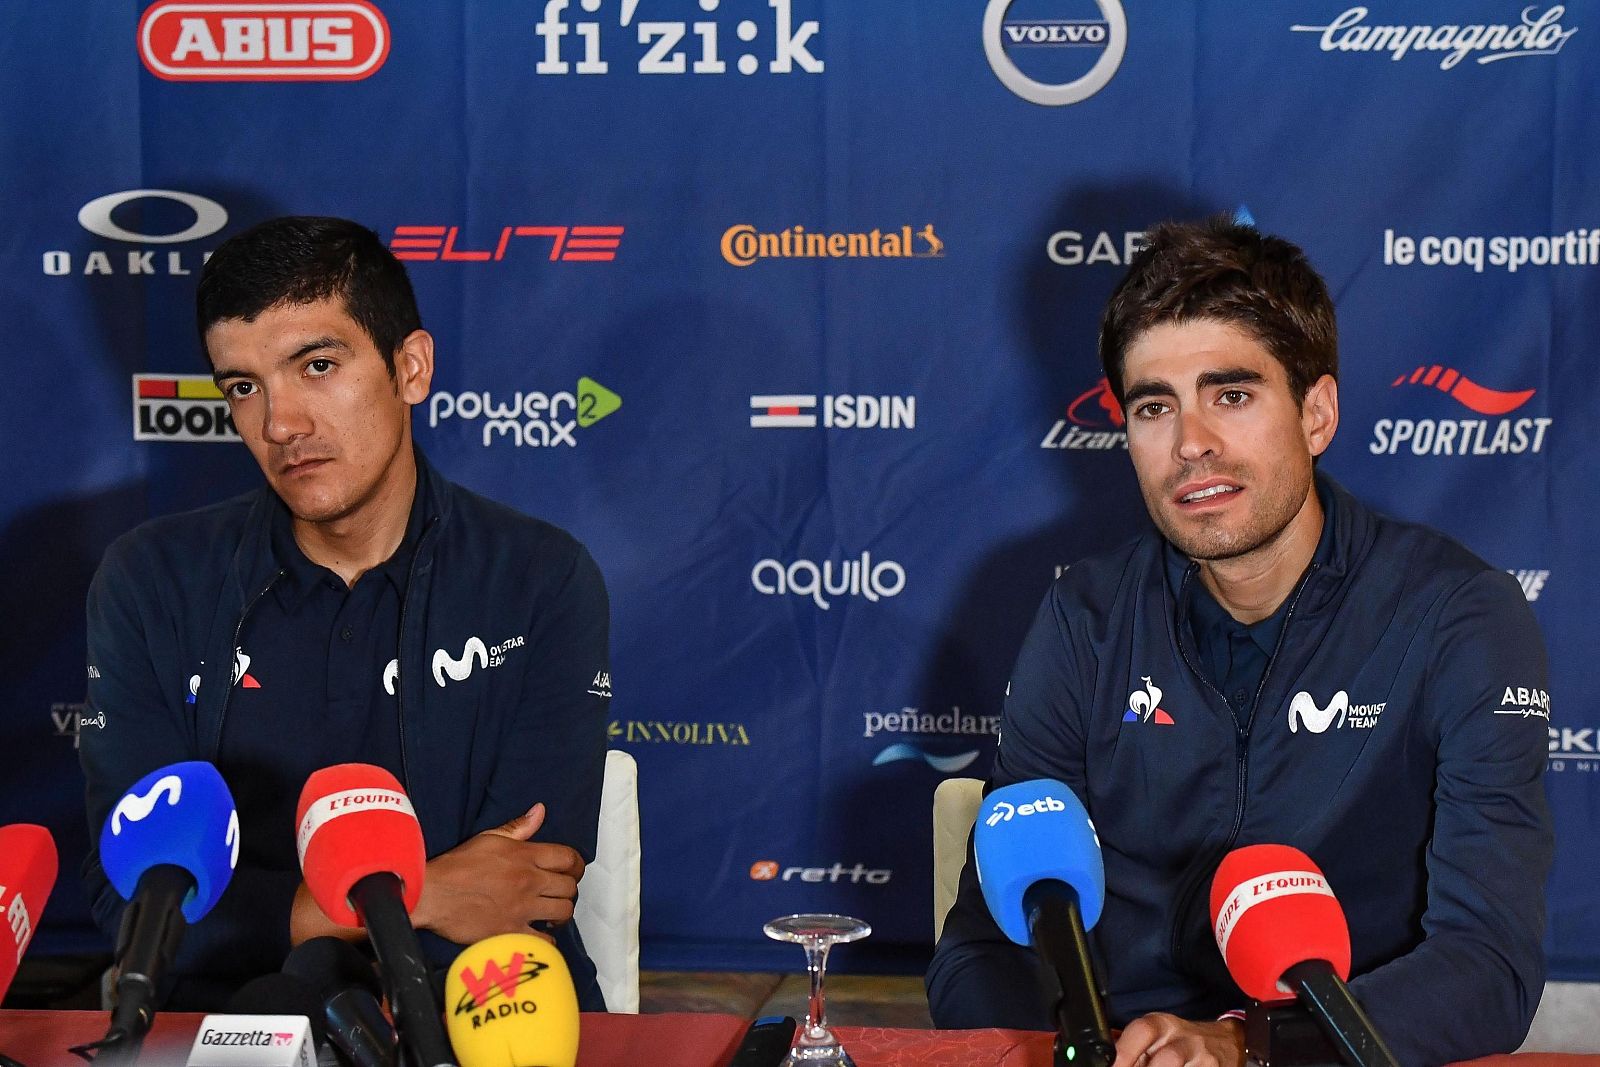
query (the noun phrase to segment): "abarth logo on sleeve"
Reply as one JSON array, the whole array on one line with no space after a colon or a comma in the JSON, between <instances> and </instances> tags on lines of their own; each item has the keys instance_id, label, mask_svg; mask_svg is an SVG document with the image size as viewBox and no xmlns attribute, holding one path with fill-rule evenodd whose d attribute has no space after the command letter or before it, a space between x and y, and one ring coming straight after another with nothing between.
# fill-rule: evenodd
<instances>
[{"instance_id":1,"label":"abarth logo on sleeve","mask_svg":"<svg viewBox=\"0 0 1600 1067\"><path fill-rule=\"evenodd\" d=\"M607 699L612 698L612 689L609 671L597 671L587 690L588 694Z\"/></svg>"},{"instance_id":2,"label":"abarth logo on sleeve","mask_svg":"<svg viewBox=\"0 0 1600 1067\"><path fill-rule=\"evenodd\" d=\"M1499 707L1495 709L1494 714L1527 717L1537 717L1547 720L1551 717L1548 692L1538 688L1506 686Z\"/></svg>"},{"instance_id":3,"label":"abarth logo on sleeve","mask_svg":"<svg viewBox=\"0 0 1600 1067\"><path fill-rule=\"evenodd\" d=\"M1151 676L1144 676L1140 679L1146 684L1144 689L1134 691L1129 697L1127 710L1121 720L1125 722L1144 722L1159 725L1174 725L1174 721L1170 713L1159 706L1165 692L1151 680Z\"/></svg>"}]
</instances>

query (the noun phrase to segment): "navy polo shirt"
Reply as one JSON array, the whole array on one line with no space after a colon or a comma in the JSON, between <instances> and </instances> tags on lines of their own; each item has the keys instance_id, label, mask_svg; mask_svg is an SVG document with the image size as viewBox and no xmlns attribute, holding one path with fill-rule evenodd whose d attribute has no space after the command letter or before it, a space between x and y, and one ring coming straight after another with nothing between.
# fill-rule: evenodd
<instances>
[{"instance_id":1,"label":"navy polo shirt","mask_svg":"<svg viewBox=\"0 0 1600 1067\"><path fill-rule=\"evenodd\" d=\"M411 563L422 527L424 494L419 483L402 543L388 560L361 575L352 587L332 571L309 560L294 539L290 512L279 502L273 517L270 544L281 574L249 611L241 629L235 661L236 677L221 735L219 767L235 798L241 825L241 865L298 872L295 813L300 791L312 772L331 765L352 762L376 764L401 777L401 743L396 677L390 666L398 657L400 618Z\"/></svg>"},{"instance_id":2,"label":"navy polo shirt","mask_svg":"<svg viewBox=\"0 0 1600 1067\"><path fill-rule=\"evenodd\" d=\"M1292 591L1271 615L1250 625L1233 618L1219 603L1197 574L1192 580L1193 585L1187 618L1200 666L1206 680L1222 693L1241 729L1249 720L1264 674L1277 646L1293 597ZM1325 512L1324 524L1312 562L1326 562L1331 551L1330 525Z\"/></svg>"}]
</instances>

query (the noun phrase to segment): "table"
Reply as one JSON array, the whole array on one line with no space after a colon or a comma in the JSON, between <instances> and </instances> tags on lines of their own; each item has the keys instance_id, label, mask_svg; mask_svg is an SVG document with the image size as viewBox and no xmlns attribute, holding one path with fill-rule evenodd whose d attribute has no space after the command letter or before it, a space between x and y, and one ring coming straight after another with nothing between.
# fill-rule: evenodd
<instances>
[{"instance_id":1,"label":"table","mask_svg":"<svg viewBox=\"0 0 1600 1067\"><path fill-rule=\"evenodd\" d=\"M680 1013L629 1015L586 1013L581 1017L579 1067L724 1067L750 1021L730 1015ZM860 1067L1050 1067L1050 1034L1009 1030L935 1031L839 1026L835 1031ZM75 1011L0 1011L0 1050L29 1067L82 1067L80 1060L65 1051L69 1046L98 1038L107 1024L106 1013ZM182 1067L202 1016L198 1014L171 1013L158 1016L140 1061L141 1067ZM1553 1054L1523 1054L1472 1060L1472 1067L1600 1067L1600 1056Z\"/></svg>"}]
</instances>

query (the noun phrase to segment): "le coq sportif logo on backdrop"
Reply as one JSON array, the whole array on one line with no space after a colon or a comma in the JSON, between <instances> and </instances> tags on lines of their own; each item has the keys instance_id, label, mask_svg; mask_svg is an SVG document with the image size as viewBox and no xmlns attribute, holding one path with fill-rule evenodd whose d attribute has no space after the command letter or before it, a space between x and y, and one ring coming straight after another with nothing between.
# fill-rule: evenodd
<instances>
[{"instance_id":1,"label":"le coq sportif logo on backdrop","mask_svg":"<svg viewBox=\"0 0 1600 1067\"><path fill-rule=\"evenodd\" d=\"M982 32L985 55L996 76L1006 88L1026 101L1045 106L1062 106L1082 102L1105 87L1118 70L1127 46L1127 22L1120 0L1096 0L1101 19L1065 18L1008 18L1014 0L990 0L985 12ZM1026 72L1016 59L1029 53L1099 53L1085 73L1065 81L1051 82ZM1088 6L1059 4L1063 14Z\"/></svg>"},{"instance_id":2,"label":"le coq sportif logo on backdrop","mask_svg":"<svg viewBox=\"0 0 1600 1067\"><path fill-rule=\"evenodd\" d=\"M755 564L751 573L752 585L758 593L769 596L795 595L810 598L822 611L830 610L833 598L862 597L871 602L896 596L903 591L906 581L905 569L896 562L887 560L874 562L869 552L863 552L859 558L836 562L829 560L819 564L804 558L787 564L772 558L762 559Z\"/></svg>"}]
</instances>

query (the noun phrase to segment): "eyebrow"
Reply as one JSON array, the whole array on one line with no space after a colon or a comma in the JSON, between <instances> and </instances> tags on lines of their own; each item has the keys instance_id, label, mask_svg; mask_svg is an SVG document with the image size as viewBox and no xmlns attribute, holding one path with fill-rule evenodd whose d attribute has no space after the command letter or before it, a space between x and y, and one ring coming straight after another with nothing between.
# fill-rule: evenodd
<instances>
[{"instance_id":1,"label":"eyebrow","mask_svg":"<svg viewBox=\"0 0 1600 1067\"><path fill-rule=\"evenodd\" d=\"M1235 367L1202 372L1196 379L1196 389L1204 389L1243 384L1254 384L1264 382L1265 378L1260 372L1246 367ZM1163 379L1143 379L1128 386L1125 391L1123 403L1127 407L1145 398L1177 395L1175 389Z\"/></svg>"},{"instance_id":2,"label":"eyebrow","mask_svg":"<svg viewBox=\"0 0 1600 1067\"><path fill-rule=\"evenodd\" d=\"M324 336L307 341L296 349L280 358L278 362L280 366L294 363L311 353L325 349L343 349L348 347L344 342L330 336ZM219 384L227 378L249 377L245 372L229 368L222 368L213 371L213 381Z\"/></svg>"}]
</instances>

